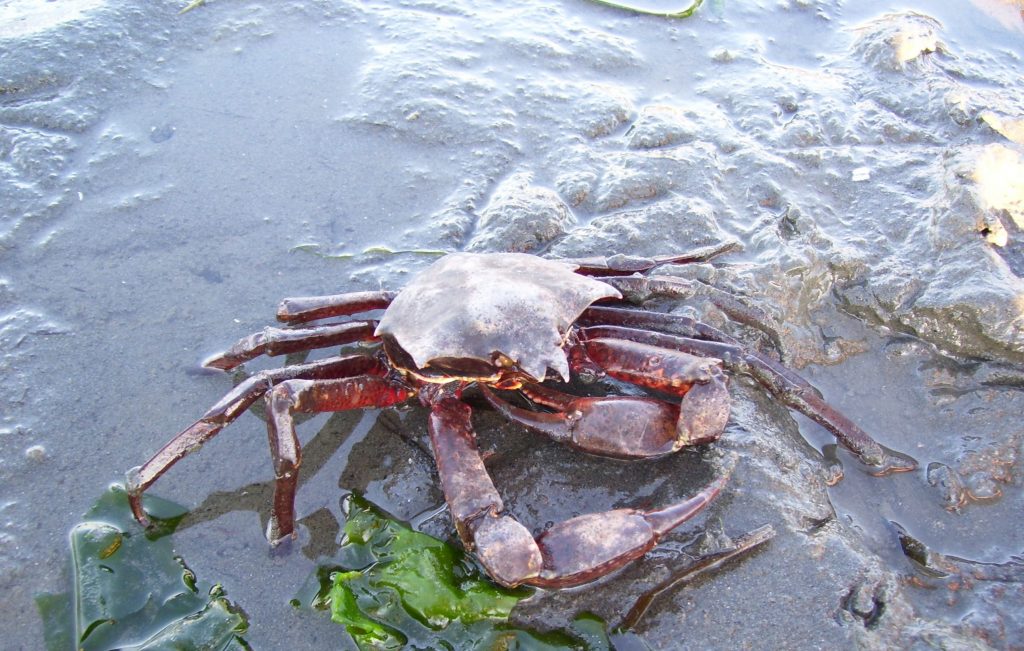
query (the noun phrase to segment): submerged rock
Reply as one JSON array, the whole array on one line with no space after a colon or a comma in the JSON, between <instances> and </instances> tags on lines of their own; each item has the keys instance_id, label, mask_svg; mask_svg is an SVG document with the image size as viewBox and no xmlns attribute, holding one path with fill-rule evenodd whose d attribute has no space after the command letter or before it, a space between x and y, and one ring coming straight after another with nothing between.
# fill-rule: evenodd
<instances>
[{"instance_id":1,"label":"submerged rock","mask_svg":"<svg viewBox=\"0 0 1024 651\"><path fill-rule=\"evenodd\" d=\"M733 239L718 226L711 204L701 199L690 197L676 197L671 201L666 201L603 215L574 230L552 247L551 254L557 257L575 257L593 254L612 255L624 250L636 255L660 255L668 251L686 251L710 245L720 245Z\"/></svg>"},{"instance_id":2,"label":"submerged rock","mask_svg":"<svg viewBox=\"0 0 1024 651\"><path fill-rule=\"evenodd\" d=\"M694 121L678 108L670 105L652 105L644 108L636 122L632 125L626 135L629 147L637 149L653 149L691 141L697 137L698 133L697 126Z\"/></svg>"},{"instance_id":3,"label":"submerged rock","mask_svg":"<svg viewBox=\"0 0 1024 651\"><path fill-rule=\"evenodd\" d=\"M568 207L553 190L532 184L530 174L515 174L497 187L488 204L481 212L472 238L466 246L466 250L477 252L493 251L532 252L542 248L555 239L567 233L577 221Z\"/></svg>"}]
</instances>

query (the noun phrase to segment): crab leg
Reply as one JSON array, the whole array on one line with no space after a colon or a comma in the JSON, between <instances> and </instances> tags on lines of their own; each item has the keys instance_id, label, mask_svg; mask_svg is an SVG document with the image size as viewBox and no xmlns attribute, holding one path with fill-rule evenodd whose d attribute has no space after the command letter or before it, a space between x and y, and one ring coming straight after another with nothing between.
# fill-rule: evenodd
<instances>
[{"instance_id":1,"label":"crab leg","mask_svg":"<svg viewBox=\"0 0 1024 651\"><path fill-rule=\"evenodd\" d=\"M511 587L522 584L558 588L580 585L614 571L649 551L665 534L703 510L724 486L728 475L720 477L689 499L661 510L648 512L632 509L623 509L580 516L557 524L535 539L525 527L509 515L503 513L504 506L484 466L470 421L471 408L454 397L444 397L431 405L429 430L443 490L458 531L467 549L474 551L483 566L498 583Z\"/></svg>"},{"instance_id":2,"label":"crab leg","mask_svg":"<svg viewBox=\"0 0 1024 651\"><path fill-rule=\"evenodd\" d=\"M271 544L276 544L294 531L294 502L301 458L301 447L296 435L293 416L295 412L317 412L338 411L369 407L384 407L404 402L414 395L415 391L403 382L373 375L363 375L334 379L290 379L276 385L267 395L268 432L275 475L273 509L266 535Z\"/></svg>"},{"instance_id":3,"label":"crab leg","mask_svg":"<svg viewBox=\"0 0 1024 651\"><path fill-rule=\"evenodd\" d=\"M377 291L357 292L324 296L285 298L279 305L277 313L278 321L294 324L336 316L342 316L386 308L397 295L396 291Z\"/></svg>"},{"instance_id":4,"label":"crab leg","mask_svg":"<svg viewBox=\"0 0 1024 651\"><path fill-rule=\"evenodd\" d=\"M626 301L637 304L641 304L653 297L687 299L702 295L709 300L732 320L763 332L781 352L782 348L777 332L778 328L775 324L775 319L763 310L743 303L731 294L701 281L669 276L633 276L608 276L596 278L619 290Z\"/></svg>"},{"instance_id":5,"label":"crab leg","mask_svg":"<svg viewBox=\"0 0 1024 651\"><path fill-rule=\"evenodd\" d=\"M227 351L213 356L202 362L205 367L229 370L260 355L275 356L314 349L346 344L361 341L372 341L376 339L374 331L378 322L371 320L319 325L305 328L285 329L270 327L242 338Z\"/></svg>"},{"instance_id":6,"label":"crab leg","mask_svg":"<svg viewBox=\"0 0 1024 651\"><path fill-rule=\"evenodd\" d=\"M735 240L721 244L709 246L678 254L651 257L631 256L620 254L607 257L602 256L564 259L562 260L578 266L577 273L590 276L642 273L666 264L686 264L704 262L723 254L736 250L741 246Z\"/></svg>"},{"instance_id":7,"label":"crab leg","mask_svg":"<svg viewBox=\"0 0 1024 651\"><path fill-rule=\"evenodd\" d=\"M659 330L666 333L711 340L740 345L739 340L714 327L692 318L679 314L659 312L619 306L592 305L585 310L577 321L578 325L615 325Z\"/></svg>"},{"instance_id":8,"label":"crab leg","mask_svg":"<svg viewBox=\"0 0 1024 651\"><path fill-rule=\"evenodd\" d=\"M148 519L142 507L141 494L179 460L196 450L239 416L278 382L294 379L318 379L360 375L383 375L387 371L377 358L365 355L351 355L321 360L316 362L263 371L248 378L229 392L198 420L169 441L144 464L129 471L126 480L126 488L133 513L137 520L144 525L148 525Z\"/></svg>"},{"instance_id":9,"label":"crab leg","mask_svg":"<svg viewBox=\"0 0 1024 651\"><path fill-rule=\"evenodd\" d=\"M906 455L884 448L852 421L828 404L814 387L791 371L785 369L745 347L727 343L707 341L618 326L591 326L581 329L581 337L585 343L589 339L621 339L686 353L716 357L731 371L746 374L754 378L786 405L802 413L830 431L842 445L852 452L864 464L873 467L876 475L914 470L917 466L916 461Z\"/></svg>"},{"instance_id":10,"label":"crab leg","mask_svg":"<svg viewBox=\"0 0 1024 651\"><path fill-rule=\"evenodd\" d=\"M673 314L621 307L593 306L585 311L577 323L589 326L622 326L634 329L651 329L674 335L729 344L742 350L748 366L742 369L730 366L733 355L725 360L726 367L735 372L748 372L761 381L776 384L780 382L818 393L816 388L800 376L776 361L714 327L683 315Z\"/></svg>"}]
</instances>

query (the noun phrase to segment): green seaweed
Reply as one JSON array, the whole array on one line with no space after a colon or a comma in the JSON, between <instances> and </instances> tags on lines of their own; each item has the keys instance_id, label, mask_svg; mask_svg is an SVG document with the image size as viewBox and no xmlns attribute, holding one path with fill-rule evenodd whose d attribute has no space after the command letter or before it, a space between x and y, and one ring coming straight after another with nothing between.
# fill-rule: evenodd
<instances>
[{"instance_id":1,"label":"green seaweed","mask_svg":"<svg viewBox=\"0 0 1024 651\"><path fill-rule=\"evenodd\" d=\"M219 586L199 584L194 575L172 551L170 536L185 513L184 509L159 498L144 496L145 507L156 526L144 531L132 518L124 488L114 485L104 494L73 529L70 536L73 578L73 593L37 596L36 603L46 627L47 649L77 648L85 651L113 649L140 650L175 648L216 651L247 648L241 636L247 626L246 619L230 605Z\"/></svg>"},{"instance_id":2,"label":"green seaweed","mask_svg":"<svg viewBox=\"0 0 1024 651\"><path fill-rule=\"evenodd\" d=\"M664 10L643 6L648 2L617 2L613 0L590 0L599 4L636 13L667 18L686 18L691 16L702 4L704 0L692 0L685 9L680 9Z\"/></svg>"},{"instance_id":3,"label":"green seaweed","mask_svg":"<svg viewBox=\"0 0 1024 651\"><path fill-rule=\"evenodd\" d=\"M431 257L440 257L448 254L448 251L437 249L393 249L382 245L366 247L360 252L325 252L322 245L315 243L303 243L293 246L289 249L290 253L299 252L308 253L324 259L333 260L348 260L372 256L396 256L407 255Z\"/></svg>"},{"instance_id":4,"label":"green seaweed","mask_svg":"<svg viewBox=\"0 0 1024 651\"><path fill-rule=\"evenodd\" d=\"M507 621L517 602L533 593L530 589L507 589L494 585L465 553L450 544L414 530L382 514L361 496L346 497L347 518L342 547L332 562L322 566L296 603L330 611L333 622L341 623L360 649L593 649L610 649L604 623L594 617L584 616L570 630L543 634L517 628Z\"/></svg>"},{"instance_id":5,"label":"green seaweed","mask_svg":"<svg viewBox=\"0 0 1024 651\"><path fill-rule=\"evenodd\" d=\"M611 646L604 621L592 616L583 615L567 630L541 634L510 625L509 614L519 601L533 593L531 589L506 589L493 584L469 556L453 545L414 530L386 516L361 497L347 497L343 545L331 563L320 567L305 591L293 603L328 611L361 649L515 649L607 651ZM248 649L242 636L248 621L228 602L219 586L201 583L172 551L171 535L186 512L178 506L147 494L143 499L154 526L144 530L133 520L123 487L113 485L70 532L74 591L63 594L37 595L36 603L43 620L47 650L75 648L85 651L178 649L212 651Z\"/></svg>"},{"instance_id":6,"label":"green seaweed","mask_svg":"<svg viewBox=\"0 0 1024 651\"><path fill-rule=\"evenodd\" d=\"M180 16L181 15L200 7L205 6L207 0L193 0L190 2L178 12Z\"/></svg>"}]
</instances>

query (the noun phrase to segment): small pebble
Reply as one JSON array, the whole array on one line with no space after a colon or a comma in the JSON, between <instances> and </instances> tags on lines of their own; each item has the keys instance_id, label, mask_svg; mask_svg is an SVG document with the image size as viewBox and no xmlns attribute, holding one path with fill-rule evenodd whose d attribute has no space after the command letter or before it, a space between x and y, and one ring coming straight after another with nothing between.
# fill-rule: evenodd
<instances>
[{"instance_id":1,"label":"small pebble","mask_svg":"<svg viewBox=\"0 0 1024 651\"><path fill-rule=\"evenodd\" d=\"M36 462L41 462L46 458L47 454L45 447L41 445L35 445L28 447L25 451L25 455L28 460Z\"/></svg>"}]
</instances>

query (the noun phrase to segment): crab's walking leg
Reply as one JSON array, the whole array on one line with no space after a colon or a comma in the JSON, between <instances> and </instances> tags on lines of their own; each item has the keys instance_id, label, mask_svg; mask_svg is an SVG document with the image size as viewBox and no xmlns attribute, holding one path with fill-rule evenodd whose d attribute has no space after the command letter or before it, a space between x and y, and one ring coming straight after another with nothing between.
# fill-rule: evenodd
<instances>
[{"instance_id":1,"label":"crab's walking leg","mask_svg":"<svg viewBox=\"0 0 1024 651\"><path fill-rule=\"evenodd\" d=\"M742 356L745 361L743 368L736 368L730 365L737 356L729 355L724 364L733 372L748 372L768 387L795 387L820 394L816 388L800 376L778 362L714 327L683 315L649 311L622 307L590 306L577 322L586 326L622 326L634 329L656 330L668 334L729 344L742 351Z\"/></svg>"},{"instance_id":2,"label":"crab's walking leg","mask_svg":"<svg viewBox=\"0 0 1024 651\"><path fill-rule=\"evenodd\" d=\"M636 304L641 304L654 297L677 298L683 300L698 296L704 296L732 320L763 332L781 352L782 348L778 333L779 328L775 319L762 309L744 303L731 294L701 281L669 276L617 276L597 277L601 281L611 285L620 291L626 301Z\"/></svg>"},{"instance_id":3,"label":"crab's walking leg","mask_svg":"<svg viewBox=\"0 0 1024 651\"><path fill-rule=\"evenodd\" d=\"M325 296L285 298L279 305L277 313L278 320L291 324L300 323L331 317L349 315L388 307L398 292L382 291L357 292Z\"/></svg>"},{"instance_id":4,"label":"crab's walking leg","mask_svg":"<svg viewBox=\"0 0 1024 651\"><path fill-rule=\"evenodd\" d=\"M292 379L277 384L267 395L268 431L275 476L275 485L272 514L267 531L267 539L274 545L294 531L294 501L301 459L301 447L295 432L293 413L298 412L315 412L338 411L369 407L384 407L404 402L416 392L403 382L373 375L322 380Z\"/></svg>"},{"instance_id":5,"label":"crab's walking leg","mask_svg":"<svg viewBox=\"0 0 1024 651\"><path fill-rule=\"evenodd\" d=\"M830 431L842 445L852 452L864 464L873 467L875 473L881 475L912 470L917 467L916 461L906 455L884 448L852 421L826 402L815 388L797 375L746 347L727 343L708 341L618 326L592 326L581 329L583 341L593 338L610 338L621 339L694 354L711 356L722 360L725 366L732 371L749 375L757 380L785 405L802 413Z\"/></svg>"},{"instance_id":6,"label":"crab's walking leg","mask_svg":"<svg viewBox=\"0 0 1024 651\"><path fill-rule=\"evenodd\" d=\"M577 273L591 276L642 273L666 264L688 264L708 261L715 257L740 248L739 242L731 241L720 244L713 245L673 255L667 255L651 257L631 256L619 254L607 257L564 258L565 262L577 265Z\"/></svg>"},{"instance_id":7,"label":"crab's walking leg","mask_svg":"<svg viewBox=\"0 0 1024 651\"><path fill-rule=\"evenodd\" d=\"M677 451L681 447L711 442L720 436L728 420L730 407L727 379L718 360L619 339L593 338L582 343L587 358L612 377L682 398L678 405L644 397L577 397L538 385L525 385L522 392L534 402L558 410L554 413L537 412L520 408L500 399L489 389L482 390L491 405L508 418L590 453L621 458L655 457Z\"/></svg>"},{"instance_id":8,"label":"crab's walking leg","mask_svg":"<svg viewBox=\"0 0 1024 651\"><path fill-rule=\"evenodd\" d=\"M622 567L652 549L662 536L701 511L720 491L727 479L723 476L689 499L665 509L649 512L625 509L581 516L556 524L535 540L525 527L503 511L503 504L485 468L476 443L470 420L471 408L454 397L443 397L432 405L429 430L443 490L458 531L467 549L473 550L492 578L506 587L525 584L547 587L570 587L588 582Z\"/></svg>"},{"instance_id":9,"label":"crab's walking leg","mask_svg":"<svg viewBox=\"0 0 1024 651\"><path fill-rule=\"evenodd\" d=\"M372 341L376 339L374 331L378 322L371 320L365 320L334 324L328 324L304 328L286 329L270 327L242 338L227 351L215 355L202 362L205 367L229 370L262 354L273 356L363 341Z\"/></svg>"},{"instance_id":10,"label":"crab's walking leg","mask_svg":"<svg viewBox=\"0 0 1024 651\"><path fill-rule=\"evenodd\" d=\"M352 355L260 372L250 377L234 388L212 407L197 421L175 436L144 464L129 471L126 481L126 488L133 513L140 523L148 525L148 519L142 507L141 494L179 460L200 447L239 416L278 382L293 379L319 379L361 375L383 375L387 371L376 357L364 355Z\"/></svg>"}]
</instances>

